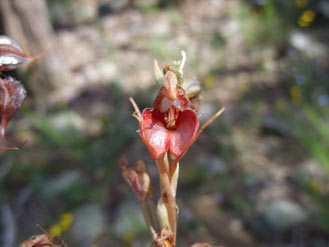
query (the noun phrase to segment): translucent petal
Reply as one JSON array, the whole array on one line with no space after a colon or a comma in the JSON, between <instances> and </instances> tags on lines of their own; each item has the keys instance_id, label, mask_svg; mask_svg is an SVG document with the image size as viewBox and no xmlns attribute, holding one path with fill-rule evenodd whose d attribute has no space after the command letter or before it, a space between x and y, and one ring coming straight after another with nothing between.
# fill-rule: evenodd
<instances>
[{"instance_id":1,"label":"translucent petal","mask_svg":"<svg viewBox=\"0 0 329 247\"><path fill-rule=\"evenodd\" d=\"M16 41L5 35L0 35L0 45L10 45L21 51L23 50L21 48Z\"/></svg>"}]
</instances>

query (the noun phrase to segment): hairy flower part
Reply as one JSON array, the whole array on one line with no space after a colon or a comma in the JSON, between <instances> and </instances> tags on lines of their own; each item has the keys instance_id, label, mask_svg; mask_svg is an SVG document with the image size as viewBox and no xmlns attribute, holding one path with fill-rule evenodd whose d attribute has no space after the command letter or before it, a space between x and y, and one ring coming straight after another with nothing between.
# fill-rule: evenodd
<instances>
[{"instance_id":1,"label":"hairy flower part","mask_svg":"<svg viewBox=\"0 0 329 247\"><path fill-rule=\"evenodd\" d=\"M46 230L39 225L37 225L44 233L44 234L33 236L18 246L21 247L67 247L67 245L61 237L57 236L51 237ZM61 243L59 244L55 244L54 242L56 239L60 239Z\"/></svg>"},{"instance_id":2,"label":"hairy flower part","mask_svg":"<svg viewBox=\"0 0 329 247\"><path fill-rule=\"evenodd\" d=\"M8 123L17 111L21 106L23 102L26 95L26 92L22 84L10 77L4 79L0 79L0 107L1 129L1 137L4 143L10 147L6 148L0 148L1 149L16 149L21 147L13 147L9 145L6 139L6 130Z\"/></svg>"},{"instance_id":3,"label":"hairy flower part","mask_svg":"<svg viewBox=\"0 0 329 247\"><path fill-rule=\"evenodd\" d=\"M132 169L127 168L127 162L124 158L124 165L119 165L122 170L122 175L124 179L127 183L134 191L137 197L140 202L146 201L151 195L152 192L151 179L146 167L143 161L140 160L136 162L136 164L135 168L130 168Z\"/></svg>"},{"instance_id":4,"label":"hairy flower part","mask_svg":"<svg viewBox=\"0 0 329 247\"><path fill-rule=\"evenodd\" d=\"M6 36L2 35L1 37L0 35L0 71L6 71L16 69L19 65L37 60L38 59L46 52L47 48L39 55L37 56L29 56L23 52L21 48L15 41L10 38Z\"/></svg>"},{"instance_id":5,"label":"hairy flower part","mask_svg":"<svg viewBox=\"0 0 329 247\"><path fill-rule=\"evenodd\" d=\"M151 247L174 247L175 245L174 237L172 232L171 232L167 226L166 225L158 234L152 243Z\"/></svg>"}]
</instances>

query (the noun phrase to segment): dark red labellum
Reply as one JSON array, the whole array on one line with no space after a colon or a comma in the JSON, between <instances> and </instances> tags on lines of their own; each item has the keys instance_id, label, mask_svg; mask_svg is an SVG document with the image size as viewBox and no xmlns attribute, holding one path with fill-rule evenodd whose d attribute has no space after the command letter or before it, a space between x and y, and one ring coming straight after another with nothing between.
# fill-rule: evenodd
<instances>
[{"instance_id":1,"label":"dark red labellum","mask_svg":"<svg viewBox=\"0 0 329 247\"><path fill-rule=\"evenodd\" d=\"M196 114L193 110L186 110L180 113L177 119L176 124L176 128L172 129L166 128L166 122L164 118L164 114L161 113L159 109L154 108L152 109L145 109L142 115L144 119L140 122L141 136L144 142L148 148L151 154L154 159L158 159L168 151L175 157L177 161L181 159L193 141L196 134L199 126L199 122L198 118Z\"/></svg>"}]
</instances>

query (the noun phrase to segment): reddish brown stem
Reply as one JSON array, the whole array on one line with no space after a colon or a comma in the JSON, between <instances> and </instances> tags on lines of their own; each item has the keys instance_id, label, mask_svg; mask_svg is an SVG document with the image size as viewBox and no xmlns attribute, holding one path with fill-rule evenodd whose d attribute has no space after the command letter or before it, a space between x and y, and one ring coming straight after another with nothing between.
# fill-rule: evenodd
<instances>
[{"instance_id":1,"label":"reddish brown stem","mask_svg":"<svg viewBox=\"0 0 329 247\"><path fill-rule=\"evenodd\" d=\"M166 205L168 212L170 227L174 237L174 244L176 241L176 214L177 216L176 207L176 202L174 194L172 190L169 178L169 176L166 169L164 161L162 156L161 158L156 161L158 167L161 183L163 187L166 194L167 199L168 203L166 203Z\"/></svg>"},{"instance_id":2,"label":"reddish brown stem","mask_svg":"<svg viewBox=\"0 0 329 247\"><path fill-rule=\"evenodd\" d=\"M225 107L223 107L206 122L200 127L193 141L193 143L195 139L196 140L205 128L210 124L225 111Z\"/></svg>"},{"instance_id":3,"label":"reddish brown stem","mask_svg":"<svg viewBox=\"0 0 329 247\"><path fill-rule=\"evenodd\" d=\"M0 147L0 150L18 150L22 148L26 143L28 141L24 141L21 145L17 146L13 146L9 144L6 138L5 131L5 127L2 127L1 130L1 138L3 141L8 147ZM3 122L2 125L4 124ZM5 124L6 126L6 123Z\"/></svg>"},{"instance_id":4,"label":"reddish brown stem","mask_svg":"<svg viewBox=\"0 0 329 247\"><path fill-rule=\"evenodd\" d=\"M2 147L0 147L0 150L18 150L22 148L27 142L28 141L24 141L21 145L17 146Z\"/></svg>"},{"instance_id":5,"label":"reddish brown stem","mask_svg":"<svg viewBox=\"0 0 329 247\"><path fill-rule=\"evenodd\" d=\"M39 55L31 57L30 58L34 61L39 59L50 49L52 45L50 44L49 43L46 47Z\"/></svg>"},{"instance_id":6,"label":"reddish brown stem","mask_svg":"<svg viewBox=\"0 0 329 247\"><path fill-rule=\"evenodd\" d=\"M206 122L200 127L195 136L192 140L188 147L188 148L185 149L188 150L197 139L204 129L210 124L225 111L225 107L223 107Z\"/></svg>"},{"instance_id":7,"label":"reddish brown stem","mask_svg":"<svg viewBox=\"0 0 329 247\"><path fill-rule=\"evenodd\" d=\"M134 100L134 99L130 97L131 98L129 98L132 105L137 115L138 116L134 115L140 123L141 122L143 121L143 118L138 106Z\"/></svg>"},{"instance_id":8,"label":"reddish brown stem","mask_svg":"<svg viewBox=\"0 0 329 247\"><path fill-rule=\"evenodd\" d=\"M176 158L172 157L171 158L169 153L168 155L169 169L169 179L171 183L171 181L173 176L177 168L177 162L178 162Z\"/></svg>"}]
</instances>

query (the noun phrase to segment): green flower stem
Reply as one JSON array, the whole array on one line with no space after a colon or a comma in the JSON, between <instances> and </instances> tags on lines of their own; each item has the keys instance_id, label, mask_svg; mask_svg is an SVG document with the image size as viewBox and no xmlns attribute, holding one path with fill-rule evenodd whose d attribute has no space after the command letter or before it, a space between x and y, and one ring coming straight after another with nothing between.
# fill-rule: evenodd
<instances>
[{"instance_id":1,"label":"green flower stem","mask_svg":"<svg viewBox=\"0 0 329 247\"><path fill-rule=\"evenodd\" d=\"M170 226L169 220L167 207L162 198L161 196L160 198L157 205L157 214L161 229L162 229L167 226L167 227L171 227ZM161 188L161 194L163 190L163 189L162 185Z\"/></svg>"},{"instance_id":2,"label":"green flower stem","mask_svg":"<svg viewBox=\"0 0 329 247\"><path fill-rule=\"evenodd\" d=\"M176 236L176 227L177 229L176 222L176 216L177 214L176 209L176 205L175 194L173 190L170 182L168 173L164 159L164 157L162 157L156 161L158 167L160 178L161 183L163 187L166 197L167 198L163 198L163 201L166 202L165 204L167 208L169 221L170 226L169 226L173 234L174 238L174 242L175 244Z\"/></svg>"},{"instance_id":3,"label":"green flower stem","mask_svg":"<svg viewBox=\"0 0 329 247\"><path fill-rule=\"evenodd\" d=\"M169 166L169 178L171 183L172 189L174 193L174 196L176 196L177 187L179 174L179 162L177 162L176 158L171 156L170 154L166 157L168 157L167 161Z\"/></svg>"}]
</instances>

